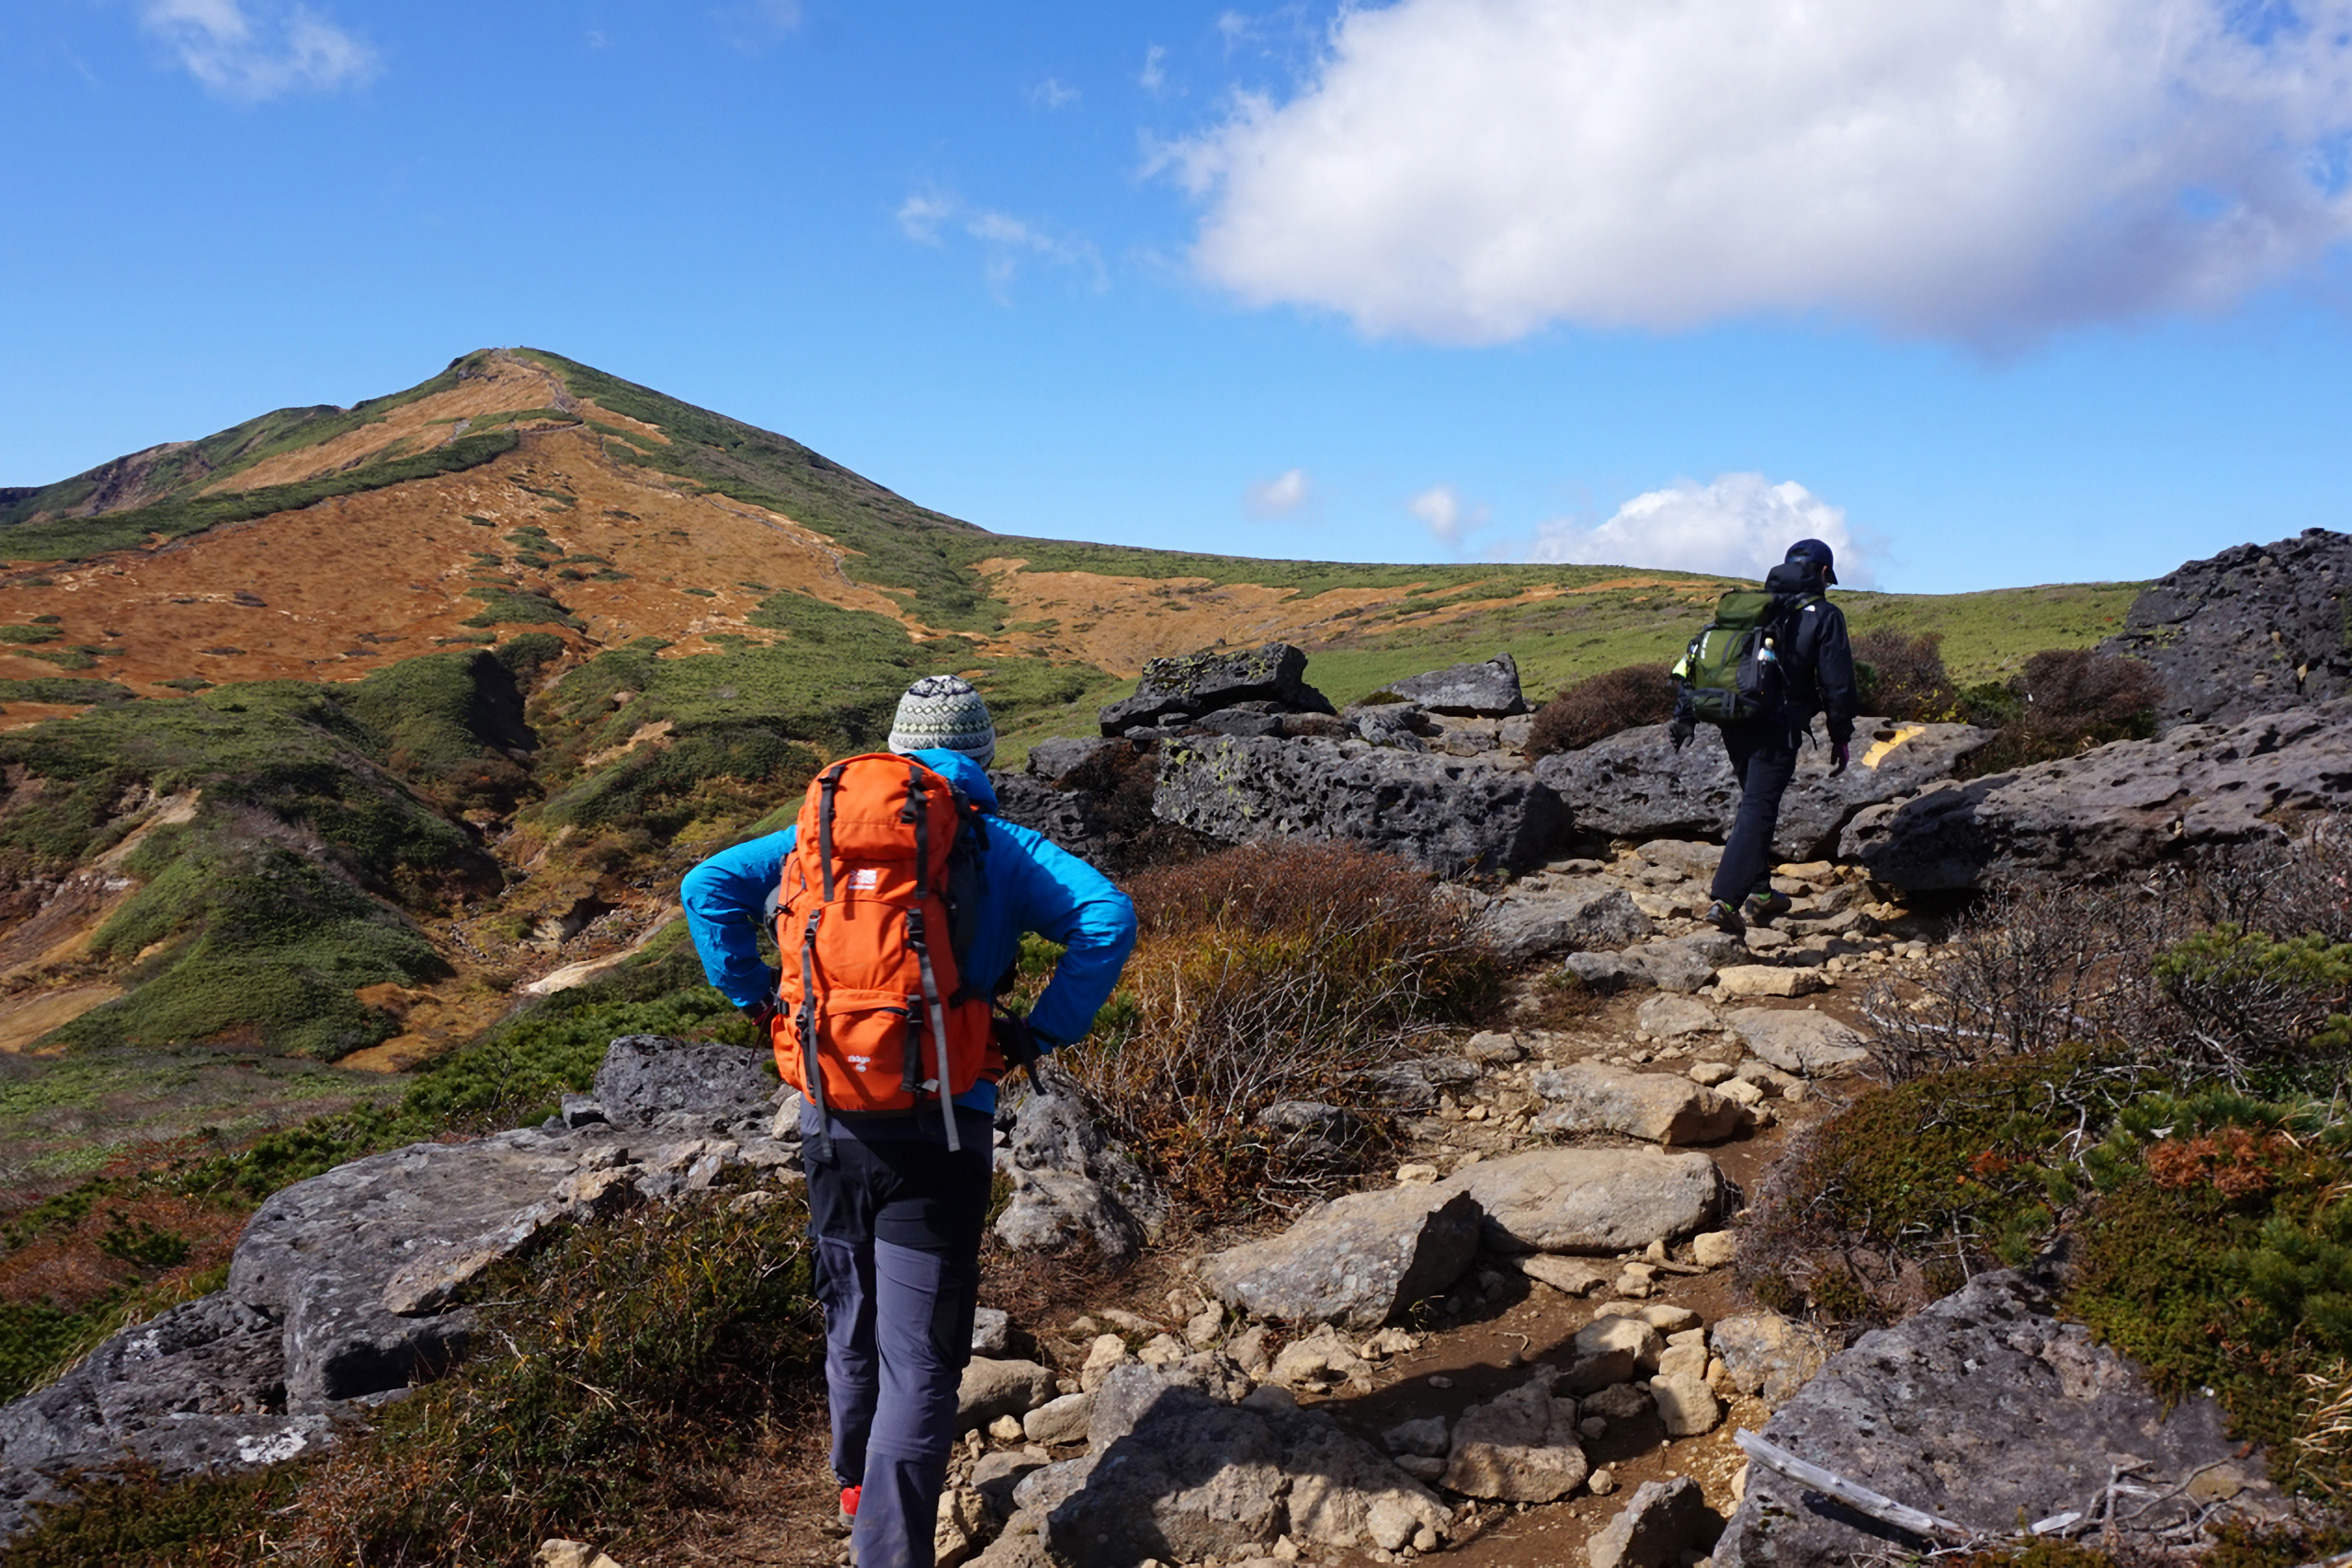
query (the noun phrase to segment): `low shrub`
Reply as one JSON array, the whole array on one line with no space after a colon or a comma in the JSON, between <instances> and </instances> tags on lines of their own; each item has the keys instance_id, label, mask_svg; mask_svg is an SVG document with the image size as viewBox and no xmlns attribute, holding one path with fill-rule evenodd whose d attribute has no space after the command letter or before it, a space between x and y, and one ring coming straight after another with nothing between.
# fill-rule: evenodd
<instances>
[{"instance_id":1,"label":"low shrub","mask_svg":"<svg viewBox=\"0 0 2352 1568\"><path fill-rule=\"evenodd\" d=\"M2161 681L2149 667L2137 660L2080 649L2055 649L2030 656L2015 686L2016 717L2004 725L1993 741L1967 759L1962 772L1976 777L2069 756L2117 740L2146 738L2156 733L2163 692Z\"/></svg>"},{"instance_id":2,"label":"low shrub","mask_svg":"<svg viewBox=\"0 0 2352 1568\"><path fill-rule=\"evenodd\" d=\"M1775 1310L1804 1311L1834 1323L1892 1322L1961 1284L1974 1270L2028 1261L2074 1194L2073 1162L2154 1079L2111 1052L2070 1045L2038 1056L2001 1059L1920 1077L1898 1086L1867 1090L1819 1127L1767 1177L1750 1211L1739 1266L1742 1285Z\"/></svg>"},{"instance_id":3,"label":"low shrub","mask_svg":"<svg viewBox=\"0 0 2352 1568\"><path fill-rule=\"evenodd\" d=\"M1933 968L1899 982L1881 981L1864 994L1861 1013L1873 1028L1872 1054L1895 1083L1997 1059L2045 1052L2072 1042L2113 1037L2127 1019L2144 1019L2150 1011L2153 960L2166 942L2189 931L2193 917L2185 887L2173 877L2161 895L2137 888L2091 888L2066 884L2034 883L1996 886L1965 916Z\"/></svg>"},{"instance_id":4,"label":"low shrub","mask_svg":"<svg viewBox=\"0 0 2352 1568\"><path fill-rule=\"evenodd\" d=\"M1624 730L1671 719L1676 691L1664 667L1652 665L1628 665L1571 684L1539 709L1532 723L1525 753L1530 759L1582 748Z\"/></svg>"},{"instance_id":5,"label":"low shrub","mask_svg":"<svg viewBox=\"0 0 2352 1568\"><path fill-rule=\"evenodd\" d=\"M2352 1501L2352 1451L2345 1416L2352 1407L2352 1202L2346 1202L2345 1127L2328 1124L2324 1108L2212 1095L2197 1098L2155 1097L2127 1112L2117 1133L2085 1163L2099 1190L2076 1229L2073 1278L2064 1305L2106 1341L2143 1364L2168 1398L2210 1387L2230 1413L2234 1435L2266 1446L2273 1477L2295 1491L2340 1506Z\"/></svg>"},{"instance_id":6,"label":"low shrub","mask_svg":"<svg viewBox=\"0 0 2352 1568\"><path fill-rule=\"evenodd\" d=\"M1500 1000L1500 968L1427 876L1400 861L1351 846L1284 843L1237 848L1144 874L1132 885L1142 931L1121 990L1088 1042L1057 1056L1111 1127L1153 1163L1185 1209L1227 1215L1322 1194L1353 1173L1382 1138L1385 1116L1358 1075L1419 1051L1435 1029L1481 1019ZM1350 1143L1268 1129L1259 1122L1266 1108L1290 1100L1339 1106L1360 1134Z\"/></svg>"},{"instance_id":7,"label":"low shrub","mask_svg":"<svg viewBox=\"0 0 2352 1568\"><path fill-rule=\"evenodd\" d=\"M2270 1093L2297 1090L2331 1093L2345 1071L2352 1026L2352 944L2332 942L2319 932L2281 938L2226 922L2191 935L2156 955L2152 976L2179 1024L2171 1033L2177 1057L2238 1087Z\"/></svg>"},{"instance_id":8,"label":"low shrub","mask_svg":"<svg viewBox=\"0 0 2352 1568\"><path fill-rule=\"evenodd\" d=\"M1860 713L1905 722L1948 722L1959 715L1961 700L1947 672L1940 651L1942 636L1933 633L1909 634L1883 626L1855 635L1851 641Z\"/></svg>"}]
</instances>

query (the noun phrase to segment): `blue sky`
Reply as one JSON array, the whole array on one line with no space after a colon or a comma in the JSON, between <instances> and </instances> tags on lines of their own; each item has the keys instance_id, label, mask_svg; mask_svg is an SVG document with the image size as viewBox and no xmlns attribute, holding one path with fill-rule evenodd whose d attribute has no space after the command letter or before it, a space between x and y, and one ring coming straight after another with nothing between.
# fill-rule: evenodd
<instances>
[{"instance_id":1,"label":"blue sky","mask_svg":"<svg viewBox=\"0 0 2352 1568\"><path fill-rule=\"evenodd\" d=\"M33 484L285 404L350 401L417 382L466 349L528 342L791 435L919 501L997 530L1242 553L1363 560L1561 559L1738 569L1805 531L1835 536L1859 579L1915 592L2154 574L2232 543L2352 524L2352 358L2344 243L2352 231L2352 1L2087 0L2059 9L2020 0L1401 0L1369 7L504 0L499 5L259 0L1 0L0 484Z\"/></svg>"}]
</instances>

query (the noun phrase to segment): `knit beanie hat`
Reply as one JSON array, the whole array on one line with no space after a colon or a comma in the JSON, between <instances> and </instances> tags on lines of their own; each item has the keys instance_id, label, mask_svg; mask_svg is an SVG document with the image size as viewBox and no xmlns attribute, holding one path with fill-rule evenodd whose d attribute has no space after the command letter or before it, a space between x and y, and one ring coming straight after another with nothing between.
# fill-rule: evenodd
<instances>
[{"instance_id":1,"label":"knit beanie hat","mask_svg":"<svg viewBox=\"0 0 2352 1568\"><path fill-rule=\"evenodd\" d=\"M946 749L964 753L985 769L994 759L996 740L994 726L982 696L968 682L951 674L919 678L900 700L887 742L892 753L907 754L926 749Z\"/></svg>"}]
</instances>

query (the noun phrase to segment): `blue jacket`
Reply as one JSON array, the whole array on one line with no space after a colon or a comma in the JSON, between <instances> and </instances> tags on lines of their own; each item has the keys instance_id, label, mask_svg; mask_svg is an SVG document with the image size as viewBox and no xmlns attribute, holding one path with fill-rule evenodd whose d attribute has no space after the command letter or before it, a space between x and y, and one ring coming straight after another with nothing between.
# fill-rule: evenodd
<instances>
[{"instance_id":1,"label":"blue jacket","mask_svg":"<svg viewBox=\"0 0 2352 1568\"><path fill-rule=\"evenodd\" d=\"M1137 934L1131 901L1096 869L1030 830L996 818L997 799L984 770L961 752L926 749L913 757L952 782L989 814L982 896L970 952L963 957L968 983L988 988L1014 967L1024 933L1034 932L1068 949L1027 1018L1043 1050L1084 1036L1117 980ZM795 827L715 853L687 873L681 884L682 905L708 980L732 1003L742 1008L776 998L779 976L759 958L756 935L796 839ZM986 1112L995 1110L996 1086L984 1083L958 1098L959 1105Z\"/></svg>"}]
</instances>

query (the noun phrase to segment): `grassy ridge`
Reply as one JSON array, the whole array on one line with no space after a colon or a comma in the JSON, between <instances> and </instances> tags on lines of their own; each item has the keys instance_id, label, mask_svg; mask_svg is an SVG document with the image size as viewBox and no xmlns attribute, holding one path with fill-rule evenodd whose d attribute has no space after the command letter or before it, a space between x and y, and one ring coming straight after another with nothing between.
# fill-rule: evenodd
<instances>
[{"instance_id":1,"label":"grassy ridge","mask_svg":"<svg viewBox=\"0 0 2352 1568\"><path fill-rule=\"evenodd\" d=\"M191 495L137 508L94 516L23 523L0 532L0 561L47 562L84 559L104 552L138 547L152 536L178 537L216 526L303 508L334 497L382 488L474 467L513 449L519 438L509 429L462 437L419 455L381 459L352 469L296 483L215 495Z\"/></svg>"},{"instance_id":2,"label":"grassy ridge","mask_svg":"<svg viewBox=\"0 0 2352 1568\"><path fill-rule=\"evenodd\" d=\"M574 395L661 430L670 440L644 447L608 442L607 453L785 514L857 552L844 566L859 581L896 592L924 623L939 628L983 631L995 629L998 607L987 601L966 565L965 542L994 538L969 524L916 505L790 439L672 398L543 350L516 351L560 376Z\"/></svg>"}]
</instances>

